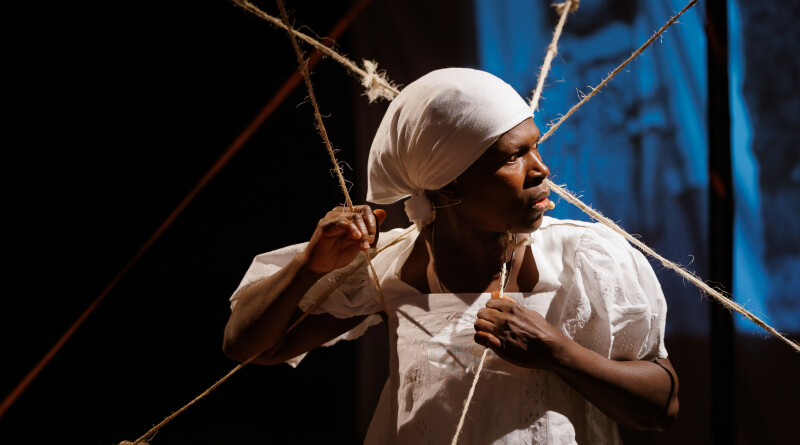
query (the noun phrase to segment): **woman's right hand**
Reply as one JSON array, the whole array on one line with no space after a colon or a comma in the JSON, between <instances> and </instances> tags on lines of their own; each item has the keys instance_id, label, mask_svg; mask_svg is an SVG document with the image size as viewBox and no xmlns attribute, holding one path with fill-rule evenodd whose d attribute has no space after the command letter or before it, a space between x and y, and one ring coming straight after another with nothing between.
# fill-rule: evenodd
<instances>
[{"instance_id":1,"label":"woman's right hand","mask_svg":"<svg viewBox=\"0 0 800 445\"><path fill-rule=\"evenodd\" d=\"M369 205L354 206L354 211L350 211L348 207L337 207L327 213L325 217L320 220L312 237L303 253L304 259L304 267L316 273L325 274L349 264L361 251L365 251L377 243L379 225L387 218L384 210L378 209L373 212Z\"/></svg>"}]
</instances>

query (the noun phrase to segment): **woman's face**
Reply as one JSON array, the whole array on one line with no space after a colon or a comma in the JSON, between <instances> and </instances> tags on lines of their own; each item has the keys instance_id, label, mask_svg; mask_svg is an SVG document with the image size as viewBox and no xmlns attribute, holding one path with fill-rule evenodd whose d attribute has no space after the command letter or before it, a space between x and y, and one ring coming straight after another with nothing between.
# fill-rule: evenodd
<instances>
[{"instance_id":1,"label":"woman's face","mask_svg":"<svg viewBox=\"0 0 800 445\"><path fill-rule=\"evenodd\" d=\"M460 222L470 224L473 229L481 231L504 232L508 230L521 233L531 232L539 228L548 203L547 197L550 191L544 180L550 173L548 167L543 163L538 151L538 141L540 134L532 119L527 119L501 136L490 148L457 179L453 187L461 203L458 207Z\"/></svg>"}]
</instances>

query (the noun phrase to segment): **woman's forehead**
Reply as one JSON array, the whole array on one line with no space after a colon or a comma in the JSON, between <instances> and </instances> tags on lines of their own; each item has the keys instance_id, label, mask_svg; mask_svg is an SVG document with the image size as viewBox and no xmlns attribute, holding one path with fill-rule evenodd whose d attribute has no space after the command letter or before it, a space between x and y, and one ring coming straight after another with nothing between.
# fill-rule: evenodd
<instances>
[{"instance_id":1,"label":"woman's forehead","mask_svg":"<svg viewBox=\"0 0 800 445\"><path fill-rule=\"evenodd\" d=\"M502 135L487 151L504 152L522 145L528 145L535 144L538 140L540 136L540 131L534 123L532 119L526 119Z\"/></svg>"}]
</instances>

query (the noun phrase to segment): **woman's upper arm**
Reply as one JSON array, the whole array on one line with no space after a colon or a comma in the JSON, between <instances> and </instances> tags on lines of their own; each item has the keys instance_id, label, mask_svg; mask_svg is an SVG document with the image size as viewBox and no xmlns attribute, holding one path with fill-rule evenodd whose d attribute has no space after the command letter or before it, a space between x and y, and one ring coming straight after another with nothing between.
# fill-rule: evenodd
<instances>
[{"instance_id":1,"label":"woman's upper arm","mask_svg":"<svg viewBox=\"0 0 800 445\"><path fill-rule=\"evenodd\" d=\"M599 314L594 327L602 333L602 340L595 350L610 358L620 360L644 360L649 361L667 356L664 339L667 306L661 287L649 261L626 240L608 228L599 224L594 224L584 232L577 247L575 260L576 274L581 277L580 288L593 312ZM593 331L589 338L594 339L597 333Z\"/></svg>"},{"instance_id":2,"label":"woman's upper arm","mask_svg":"<svg viewBox=\"0 0 800 445\"><path fill-rule=\"evenodd\" d=\"M284 362L314 349L332 340L353 329L365 320L368 316L357 316L349 318L338 318L328 314L320 314L318 315L309 315L295 327L285 335L284 339L274 347L260 355L253 363L268 365ZM298 310L295 317L303 313Z\"/></svg>"}]
</instances>

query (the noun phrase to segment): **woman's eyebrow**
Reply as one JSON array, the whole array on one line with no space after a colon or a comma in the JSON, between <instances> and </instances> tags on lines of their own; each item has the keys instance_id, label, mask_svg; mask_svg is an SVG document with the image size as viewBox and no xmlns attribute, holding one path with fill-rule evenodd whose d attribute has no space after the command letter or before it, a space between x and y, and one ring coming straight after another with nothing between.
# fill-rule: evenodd
<instances>
[{"instance_id":1,"label":"woman's eyebrow","mask_svg":"<svg viewBox=\"0 0 800 445\"><path fill-rule=\"evenodd\" d=\"M535 145L538 144L541 134L538 130L533 138L529 138L526 136L520 136L516 138L510 140L509 146L510 145L514 147L519 147L528 146L531 142Z\"/></svg>"}]
</instances>

